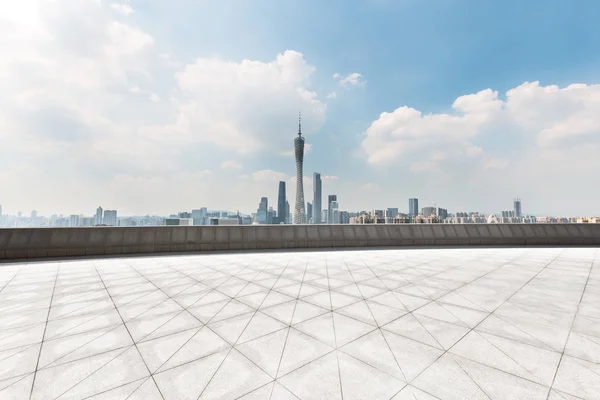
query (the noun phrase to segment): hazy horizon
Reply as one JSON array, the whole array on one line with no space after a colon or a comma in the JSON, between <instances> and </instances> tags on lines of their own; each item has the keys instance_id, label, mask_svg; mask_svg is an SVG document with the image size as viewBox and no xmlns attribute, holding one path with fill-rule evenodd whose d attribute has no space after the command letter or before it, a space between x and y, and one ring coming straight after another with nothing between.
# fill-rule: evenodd
<instances>
[{"instance_id":1,"label":"hazy horizon","mask_svg":"<svg viewBox=\"0 0 600 400\"><path fill-rule=\"evenodd\" d=\"M298 111L302 112L302 128L306 141L304 160L304 198L312 203L312 173L322 173L324 198L336 193L341 210L355 211L396 207L407 213L409 197L417 197L421 207L436 204L452 213L475 211L494 213L512 209L513 198L521 197L524 215L599 215L600 178L600 28L594 15L600 14L600 3L592 1L506 1L489 4L479 1L368 0L356 3L338 0L218 2L176 1L23 0L0 5L0 203L5 214L76 214L93 215L96 207L115 209L122 215L169 214L203 207L253 213L264 195L276 209L278 181L287 181L287 198L293 211L295 169L293 140L296 136Z\"/></svg>"}]
</instances>

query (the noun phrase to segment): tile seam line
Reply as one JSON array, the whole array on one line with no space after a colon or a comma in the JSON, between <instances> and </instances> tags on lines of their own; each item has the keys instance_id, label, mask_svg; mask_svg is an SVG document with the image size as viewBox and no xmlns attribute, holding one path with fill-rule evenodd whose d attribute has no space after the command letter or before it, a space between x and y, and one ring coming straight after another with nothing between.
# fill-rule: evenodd
<instances>
[{"instance_id":1,"label":"tile seam line","mask_svg":"<svg viewBox=\"0 0 600 400\"><path fill-rule=\"evenodd\" d=\"M106 286L102 277L95 264L96 263L92 263L110 299L121 320L123 325L128 333L131 340L139 356L147 370L149 375L152 376L151 372L145 360L144 360L134 339L118 309L118 308ZM165 399L161 391L153 377L152 378L154 383L157 389L163 400ZM125 350L122 354L128 350ZM72 388L68 389L71 390Z\"/></svg>"},{"instance_id":2,"label":"tile seam line","mask_svg":"<svg viewBox=\"0 0 600 400\"><path fill-rule=\"evenodd\" d=\"M48 312L45 325L41 343L40 344L40 348L32 382L31 387L29 398L31 400L34 390L38 369L42 351L47 327L50 314L52 308L52 304L57 283L60 270L60 264L59 262L56 272L52 295L50 301L48 308Z\"/></svg>"},{"instance_id":3,"label":"tile seam line","mask_svg":"<svg viewBox=\"0 0 600 400\"><path fill-rule=\"evenodd\" d=\"M562 250L555 256L542 268L531 278L518 289L502 303L491 312L483 319L471 329L457 341L440 355L430 366L426 368L413 379L408 383L412 384L420 376L432 365L436 362L442 357L451 351L454 346L458 343L467 335L472 331L473 331L491 315L499 308L513 297L517 293L521 290L534 279L542 272L556 259L561 255L563 250ZM525 252L520 256L515 259L515 260L523 257L530 252ZM500 267L503 267L511 263L508 263ZM420 389L418 386L414 385L416 387Z\"/></svg>"},{"instance_id":4,"label":"tile seam line","mask_svg":"<svg viewBox=\"0 0 600 400\"><path fill-rule=\"evenodd\" d=\"M548 400L554 386L558 372L562 363L567 346L570 338L574 323L578 315L580 306L582 301L590 279L590 277L598 256L598 251L597 249L593 260L589 268L587 279L581 294L578 305L571 322L568 335L567 336L557 367L546 397L546 400Z\"/></svg>"},{"instance_id":5,"label":"tile seam line","mask_svg":"<svg viewBox=\"0 0 600 400\"><path fill-rule=\"evenodd\" d=\"M288 325L288 330L282 351L279 360L277 368L275 375L275 379L276 383L281 377L279 377L279 372L281 367L281 363L285 352L285 348L287 347L287 342L289 338L289 334L291 330L291 326L294 318L298 300L296 300L290 321ZM304 271L300 288L298 292L298 297L302 290L302 286L304 285L304 281L306 274L308 270L309 260L306 258ZM275 383L271 390L268 400L272 398L275 386ZM291 390L290 392L295 395ZM286 388L288 391L290 390Z\"/></svg>"},{"instance_id":6,"label":"tile seam line","mask_svg":"<svg viewBox=\"0 0 600 400\"><path fill-rule=\"evenodd\" d=\"M200 399L231 353L234 349L241 355L262 371L264 373L268 376L271 377L269 374L240 351L236 347L237 342L243 334L254 317L258 313L258 309L256 309L252 317L246 324L246 325L234 343L230 348L225 357L221 362L204 387L199 395L197 399ZM269 290L266 297L261 301L261 306L281 277L289 265L289 261L283 268L278 277ZM270 264L266 264L261 271L262 273ZM211 329L211 331L224 340L223 338ZM248 281L245 286L244 284L244 288L252 282ZM285 345L282 351L282 355L285 348ZM247 268L250 264L243 268ZM259 272L256 276L258 276ZM240 291L244 289L242 288ZM227 341L224 342L228 343ZM289 336L289 330L288 333ZM287 342L287 336L286 339Z\"/></svg>"}]
</instances>

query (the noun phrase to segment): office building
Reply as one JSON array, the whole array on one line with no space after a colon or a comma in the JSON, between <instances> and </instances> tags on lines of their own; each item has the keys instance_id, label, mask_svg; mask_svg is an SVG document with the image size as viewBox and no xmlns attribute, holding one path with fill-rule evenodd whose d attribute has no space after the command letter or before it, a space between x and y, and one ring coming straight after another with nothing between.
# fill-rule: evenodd
<instances>
[{"instance_id":1,"label":"office building","mask_svg":"<svg viewBox=\"0 0 600 400\"><path fill-rule=\"evenodd\" d=\"M331 207L332 202L337 202L337 195L329 195L328 198L328 216L327 223L332 224L332 216Z\"/></svg>"},{"instance_id":2,"label":"office building","mask_svg":"<svg viewBox=\"0 0 600 400\"><path fill-rule=\"evenodd\" d=\"M421 214L426 217L433 215L437 215L436 212L436 207L426 207L422 208Z\"/></svg>"},{"instance_id":3,"label":"office building","mask_svg":"<svg viewBox=\"0 0 600 400\"><path fill-rule=\"evenodd\" d=\"M79 225L79 215L71 215L69 221L69 226L72 227L78 227Z\"/></svg>"},{"instance_id":4,"label":"office building","mask_svg":"<svg viewBox=\"0 0 600 400\"><path fill-rule=\"evenodd\" d=\"M387 208L386 213L386 218L393 218L397 216L398 216L399 210L398 208Z\"/></svg>"},{"instance_id":5,"label":"office building","mask_svg":"<svg viewBox=\"0 0 600 400\"><path fill-rule=\"evenodd\" d=\"M193 225L193 219L191 218L166 218L164 221L164 225L169 226L189 226Z\"/></svg>"},{"instance_id":6,"label":"office building","mask_svg":"<svg viewBox=\"0 0 600 400\"><path fill-rule=\"evenodd\" d=\"M94 225L95 223L95 218L93 217L80 217L79 220L79 226L86 227L90 227Z\"/></svg>"},{"instance_id":7,"label":"office building","mask_svg":"<svg viewBox=\"0 0 600 400\"><path fill-rule=\"evenodd\" d=\"M267 224L275 224L277 221L277 212L271 207L270 206L267 215Z\"/></svg>"},{"instance_id":8,"label":"office building","mask_svg":"<svg viewBox=\"0 0 600 400\"><path fill-rule=\"evenodd\" d=\"M442 220L447 218L448 217L448 213L447 209L437 207L437 216Z\"/></svg>"},{"instance_id":9,"label":"office building","mask_svg":"<svg viewBox=\"0 0 600 400\"><path fill-rule=\"evenodd\" d=\"M414 217L418 215L419 214L418 199L416 198L410 198L409 201L409 215L410 217Z\"/></svg>"},{"instance_id":10,"label":"office building","mask_svg":"<svg viewBox=\"0 0 600 400\"><path fill-rule=\"evenodd\" d=\"M303 186L303 161L305 141L301 134L301 120L299 115L298 137L294 139L294 144L296 164L296 193L295 206L293 220L293 224L302 224L306 222L305 204Z\"/></svg>"},{"instance_id":11,"label":"office building","mask_svg":"<svg viewBox=\"0 0 600 400\"><path fill-rule=\"evenodd\" d=\"M109 226L118 226L117 221L117 211L115 210L105 210L104 213L103 220L103 224Z\"/></svg>"},{"instance_id":12,"label":"office building","mask_svg":"<svg viewBox=\"0 0 600 400\"><path fill-rule=\"evenodd\" d=\"M307 203L307 223L312 223L313 219L312 220L313 211L313 207L312 203L308 202Z\"/></svg>"},{"instance_id":13,"label":"office building","mask_svg":"<svg viewBox=\"0 0 600 400\"><path fill-rule=\"evenodd\" d=\"M256 221L260 224L267 224L268 222L268 198L266 197L262 197L257 210Z\"/></svg>"},{"instance_id":14,"label":"office building","mask_svg":"<svg viewBox=\"0 0 600 400\"><path fill-rule=\"evenodd\" d=\"M313 208L312 219L313 219L312 224L322 224L322 182L320 173L314 173L313 178L313 204L312 210Z\"/></svg>"},{"instance_id":15,"label":"office building","mask_svg":"<svg viewBox=\"0 0 600 400\"><path fill-rule=\"evenodd\" d=\"M522 216L521 202L520 198L515 198L514 201L514 214L517 218L521 218Z\"/></svg>"},{"instance_id":16,"label":"office building","mask_svg":"<svg viewBox=\"0 0 600 400\"><path fill-rule=\"evenodd\" d=\"M193 225L207 225L207 208L203 207L199 209L192 210L191 216L193 221Z\"/></svg>"},{"instance_id":17,"label":"office building","mask_svg":"<svg viewBox=\"0 0 600 400\"><path fill-rule=\"evenodd\" d=\"M285 222L286 224L290 224L292 220L292 218L290 206L289 201L286 200L286 212L287 218Z\"/></svg>"},{"instance_id":18,"label":"office building","mask_svg":"<svg viewBox=\"0 0 600 400\"><path fill-rule=\"evenodd\" d=\"M95 223L96 225L100 225L103 224L103 211L102 207L98 207L96 211L95 219Z\"/></svg>"},{"instance_id":19,"label":"office building","mask_svg":"<svg viewBox=\"0 0 600 400\"><path fill-rule=\"evenodd\" d=\"M277 211L277 219L276 223L286 223L287 218L286 201L286 184L284 181L280 181L279 184L278 196Z\"/></svg>"},{"instance_id":20,"label":"office building","mask_svg":"<svg viewBox=\"0 0 600 400\"><path fill-rule=\"evenodd\" d=\"M330 204L329 215L331 220L331 224L339 224L340 222L340 217L339 206L337 201L332 201Z\"/></svg>"}]
</instances>

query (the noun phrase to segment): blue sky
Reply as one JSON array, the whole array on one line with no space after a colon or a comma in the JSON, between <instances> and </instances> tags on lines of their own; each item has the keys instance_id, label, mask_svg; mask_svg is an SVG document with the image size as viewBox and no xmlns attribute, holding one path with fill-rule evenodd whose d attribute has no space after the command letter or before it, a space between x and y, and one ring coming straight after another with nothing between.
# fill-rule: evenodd
<instances>
[{"instance_id":1,"label":"blue sky","mask_svg":"<svg viewBox=\"0 0 600 400\"><path fill-rule=\"evenodd\" d=\"M597 214L597 176L600 121L593 111L598 104L600 60L600 3L593 1L370 0L360 1L121 1L63 0L49 6L40 0L28 0L19 5L3 5L6 17L0 17L0 28L21 33L1 42L0 82L11 83L0 102L11 106L0 112L0 128L5 124L3 141L10 144L0 151L0 182L9 190L0 196L6 212L34 208L46 213L90 213L98 204L128 213L167 213L203 206L254 211L262 194L275 201L278 180L283 179L293 188L294 163L284 148L287 139L291 150L296 127L296 110L304 111L309 150L306 155L305 176L317 171L328 177L323 194L338 193L342 209L407 208L407 198L414 196L456 211L498 212L510 207L513 196L522 196L525 211L540 214ZM576 187L576 203L568 193L556 195L557 187ZM265 82L280 82L286 89L257 90ZM339 82L352 73L362 76L355 84ZM243 60L251 61L260 72L250 72ZM306 182L305 199L311 200L310 182ZM277 65L277 56L286 54L285 62ZM421 114L402 112L404 106ZM36 183L23 187L23 178Z\"/></svg>"}]
</instances>

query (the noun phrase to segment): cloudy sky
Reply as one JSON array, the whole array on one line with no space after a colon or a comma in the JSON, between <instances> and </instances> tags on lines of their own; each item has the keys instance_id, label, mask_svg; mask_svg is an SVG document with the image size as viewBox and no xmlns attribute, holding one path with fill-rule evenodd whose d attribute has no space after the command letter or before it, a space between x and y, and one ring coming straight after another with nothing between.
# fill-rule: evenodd
<instances>
[{"instance_id":1,"label":"cloudy sky","mask_svg":"<svg viewBox=\"0 0 600 400\"><path fill-rule=\"evenodd\" d=\"M453 211L497 212L511 208L513 196L521 196L526 214L600 215L600 24L600 3L596 0L360 0L138 0L19 0L0 3L0 201L6 213L93 213L98 205L119 210L120 215L153 213L166 214L203 207L254 212L262 195L275 204L279 179L288 181L288 198L294 199L293 140L297 131L297 113L301 110L306 141L305 170L305 198L312 199L312 172L323 174L323 195L337 194L342 209L350 210L395 207L407 212L409 197L419 197L422 206L434 203Z\"/></svg>"}]
</instances>

